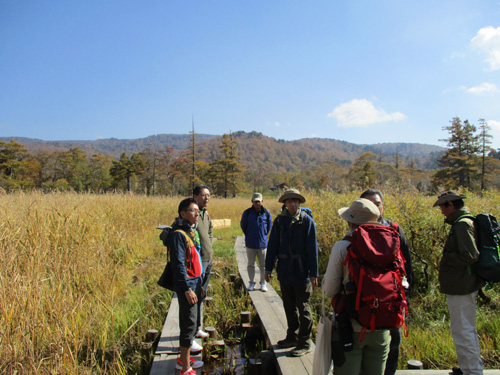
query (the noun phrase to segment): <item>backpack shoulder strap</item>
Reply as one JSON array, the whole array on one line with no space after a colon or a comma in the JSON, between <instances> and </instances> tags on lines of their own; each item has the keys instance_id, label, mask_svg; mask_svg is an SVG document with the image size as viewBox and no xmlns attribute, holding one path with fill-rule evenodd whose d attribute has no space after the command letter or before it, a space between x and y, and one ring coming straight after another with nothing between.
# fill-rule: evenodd
<instances>
[{"instance_id":1,"label":"backpack shoulder strap","mask_svg":"<svg viewBox=\"0 0 500 375\"><path fill-rule=\"evenodd\" d=\"M399 225L396 223L392 221L390 221L390 227L394 228L399 233Z\"/></svg>"},{"instance_id":2,"label":"backpack shoulder strap","mask_svg":"<svg viewBox=\"0 0 500 375\"><path fill-rule=\"evenodd\" d=\"M454 225L460 221L465 218L469 218L470 219L474 222L475 222L475 216L468 214L464 214L466 215L462 215L453 222L453 226Z\"/></svg>"},{"instance_id":3,"label":"backpack shoulder strap","mask_svg":"<svg viewBox=\"0 0 500 375\"><path fill-rule=\"evenodd\" d=\"M194 246L194 243L192 239L189 234L187 234L184 230L180 229L178 229L173 232L178 232L183 234L186 240L188 246L190 247Z\"/></svg>"}]
</instances>

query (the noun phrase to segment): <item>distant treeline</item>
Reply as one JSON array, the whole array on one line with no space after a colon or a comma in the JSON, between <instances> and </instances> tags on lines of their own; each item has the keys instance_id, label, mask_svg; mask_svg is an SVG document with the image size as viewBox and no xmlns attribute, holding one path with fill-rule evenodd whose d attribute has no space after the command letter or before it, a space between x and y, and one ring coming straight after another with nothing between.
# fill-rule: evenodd
<instances>
[{"instance_id":1,"label":"distant treeline","mask_svg":"<svg viewBox=\"0 0 500 375\"><path fill-rule=\"evenodd\" d=\"M88 192L126 191L158 195L187 195L194 184L205 183L211 187L215 195L230 197L242 192L263 191L280 186L314 189L330 189L336 191L348 191L370 186L412 188L422 191L429 191L451 183L445 179L433 178L443 158L446 150L432 145L406 144L359 145L328 139L305 139L294 141L277 140L255 132L237 132L219 137L195 134L179 136L158 135L140 140L120 140L78 141L79 145L69 141L49 142L26 139L24 144L14 140L7 142L0 141L0 187L7 191L40 189L44 191L65 190ZM498 166L498 154L490 151L487 157L489 162L488 187L499 187L500 183L495 177ZM97 144L113 146L113 152L97 152ZM145 148L135 151L122 151L116 156L119 143L127 150L136 149L138 143ZM163 144L168 139L175 147ZM71 147L60 149L66 144ZM475 188L473 182L468 188Z\"/></svg>"}]
</instances>

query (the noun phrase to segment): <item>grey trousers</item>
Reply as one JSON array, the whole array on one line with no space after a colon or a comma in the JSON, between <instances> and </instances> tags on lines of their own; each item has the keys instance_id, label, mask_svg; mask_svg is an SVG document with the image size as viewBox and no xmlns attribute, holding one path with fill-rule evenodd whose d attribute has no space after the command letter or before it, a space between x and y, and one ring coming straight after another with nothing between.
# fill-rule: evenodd
<instances>
[{"instance_id":1,"label":"grey trousers","mask_svg":"<svg viewBox=\"0 0 500 375\"><path fill-rule=\"evenodd\" d=\"M247 257L248 261L247 268L249 279L251 283L255 282L255 263L257 257L258 259L260 274L260 282L261 284L265 283L265 262L266 248L262 249L255 249L246 247Z\"/></svg>"}]
</instances>

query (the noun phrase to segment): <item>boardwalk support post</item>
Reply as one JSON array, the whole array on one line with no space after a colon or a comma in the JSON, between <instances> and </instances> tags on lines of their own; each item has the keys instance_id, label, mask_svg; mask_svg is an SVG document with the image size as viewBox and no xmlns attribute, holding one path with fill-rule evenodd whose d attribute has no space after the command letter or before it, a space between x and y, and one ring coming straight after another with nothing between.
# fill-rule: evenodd
<instances>
[{"instance_id":1,"label":"boardwalk support post","mask_svg":"<svg viewBox=\"0 0 500 375\"><path fill-rule=\"evenodd\" d=\"M407 364L408 369L418 369L422 370L423 368L423 364L421 361L417 360L409 360L408 359Z\"/></svg>"},{"instance_id":2,"label":"boardwalk support post","mask_svg":"<svg viewBox=\"0 0 500 375\"><path fill-rule=\"evenodd\" d=\"M154 342L159 335L159 331L155 329L149 329L146 335L146 342Z\"/></svg>"}]
</instances>

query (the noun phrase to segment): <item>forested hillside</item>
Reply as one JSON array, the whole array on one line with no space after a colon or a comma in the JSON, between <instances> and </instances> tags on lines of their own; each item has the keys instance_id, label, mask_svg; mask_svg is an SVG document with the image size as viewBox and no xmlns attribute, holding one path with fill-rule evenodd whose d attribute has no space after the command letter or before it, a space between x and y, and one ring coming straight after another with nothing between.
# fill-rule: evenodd
<instances>
[{"instance_id":1,"label":"forested hillside","mask_svg":"<svg viewBox=\"0 0 500 375\"><path fill-rule=\"evenodd\" d=\"M325 161L330 160L337 162L344 166L350 165L361 155L366 152L372 152L378 156L378 161L394 163L395 154L399 155L401 167L406 166L421 169L436 169L438 156L446 149L433 145L402 143L388 143L368 145L360 145L332 139L312 138L291 141L287 141L265 136L261 133L237 131L231 134L232 139L237 143L238 147L237 151L242 163L251 169L261 169L267 172L276 172L280 173L315 168ZM35 153L42 151L65 151L77 147L90 155L98 153L110 156L114 159L118 159L122 153L130 154L143 152L147 149L152 150L160 150L170 147L174 149L174 153L178 154L189 148L193 137L189 134L182 135L176 134L160 134L138 139L118 139L114 138L91 141L46 141L35 139L19 137L0 137L0 142L9 142L13 140L24 145L29 153ZM221 141L221 136L204 134L196 134L196 151L198 155L197 159L210 163L220 156L219 145Z\"/></svg>"},{"instance_id":2,"label":"forested hillside","mask_svg":"<svg viewBox=\"0 0 500 375\"><path fill-rule=\"evenodd\" d=\"M430 176L437 167L437 162L446 149L437 146L414 144L391 144L359 145L337 140L316 138L288 141L267 137L260 133L239 131L221 136L194 134L182 135L159 135L133 140L105 139L94 141L44 141L25 138L0 138L0 188L6 191L40 189L45 191L58 190L68 190L92 192L115 191L130 191L164 195L188 193L194 184L205 183L212 187L216 195L227 197L246 191L271 189L277 186L289 186L342 191L365 186L385 185L412 186L424 192L431 188Z\"/></svg>"}]
</instances>

